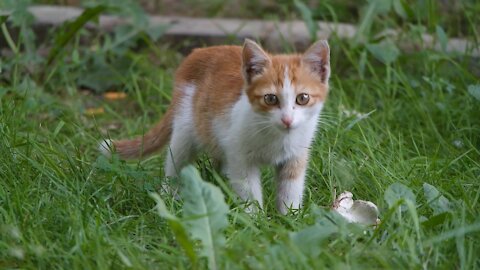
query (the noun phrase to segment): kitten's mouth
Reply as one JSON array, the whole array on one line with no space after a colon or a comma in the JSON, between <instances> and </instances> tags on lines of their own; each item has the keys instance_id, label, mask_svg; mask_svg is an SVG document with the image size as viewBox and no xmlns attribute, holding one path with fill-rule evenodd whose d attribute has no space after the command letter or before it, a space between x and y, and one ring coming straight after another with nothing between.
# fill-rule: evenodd
<instances>
[{"instance_id":1,"label":"kitten's mouth","mask_svg":"<svg viewBox=\"0 0 480 270\"><path fill-rule=\"evenodd\" d=\"M295 127L291 125L289 126L288 126L281 124L282 125L278 125L276 126L278 130L279 130L284 133L287 133L294 129L295 129Z\"/></svg>"}]
</instances>

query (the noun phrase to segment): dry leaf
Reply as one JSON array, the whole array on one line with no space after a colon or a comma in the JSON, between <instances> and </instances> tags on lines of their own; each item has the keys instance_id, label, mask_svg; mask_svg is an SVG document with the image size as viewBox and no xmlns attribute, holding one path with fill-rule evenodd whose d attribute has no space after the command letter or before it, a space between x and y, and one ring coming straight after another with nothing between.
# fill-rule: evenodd
<instances>
[{"instance_id":1,"label":"dry leaf","mask_svg":"<svg viewBox=\"0 0 480 270\"><path fill-rule=\"evenodd\" d=\"M125 99L127 97L126 93L122 92L107 92L103 94L104 98L108 100L116 100Z\"/></svg>"},{"instance_id":2,"label":"dry leaf","mask_svg":"<svg viewBox=\"0 0 480 270\"><path fill-rule=\"evenodd\" d=\"M102 107L99 107L95 108L87 108L84 113L84 114L88 116L92 116L99 115L104 113L104 108Z\"/></svg>"}]
</instances>

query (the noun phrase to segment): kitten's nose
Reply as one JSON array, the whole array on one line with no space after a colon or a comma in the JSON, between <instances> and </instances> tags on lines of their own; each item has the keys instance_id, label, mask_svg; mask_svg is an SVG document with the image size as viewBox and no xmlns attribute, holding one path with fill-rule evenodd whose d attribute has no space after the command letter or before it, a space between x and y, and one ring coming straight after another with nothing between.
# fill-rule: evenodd
<instances>
[{"instance_id":1,"label":"kitten's nose","mask_svg":"<svg viewBox=\"0 0 480 270\"><path fill-rule=\"evenodd\" d=\"M291 125L293 120L292 118L287 116L283 116L281 119L282 122L286 128L290 128Z\"/></svg>"}]
</instances>

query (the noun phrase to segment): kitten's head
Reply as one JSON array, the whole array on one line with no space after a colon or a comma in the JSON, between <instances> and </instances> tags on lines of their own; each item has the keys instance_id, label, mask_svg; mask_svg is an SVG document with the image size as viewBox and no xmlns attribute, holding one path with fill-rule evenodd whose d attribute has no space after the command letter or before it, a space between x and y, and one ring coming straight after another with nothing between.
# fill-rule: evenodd
<instances>
[{"instance_id":1,"label":"kitten's head","mask_svg":"<svg viewBox=\"0 0 480 270\"><path fill-rule=\"evenodd\" d=\"M243 47L242 56L242 70L246 86L246 93L254 111L268 117L273 125L285 130L295 129L313 118L317 118L322 108L328 92L328 83L330 72L329 47L327 41L323 40L315 42L303 55L271 55L267 53L256 43L247 39Z\"/></svg>"}]
</instances>

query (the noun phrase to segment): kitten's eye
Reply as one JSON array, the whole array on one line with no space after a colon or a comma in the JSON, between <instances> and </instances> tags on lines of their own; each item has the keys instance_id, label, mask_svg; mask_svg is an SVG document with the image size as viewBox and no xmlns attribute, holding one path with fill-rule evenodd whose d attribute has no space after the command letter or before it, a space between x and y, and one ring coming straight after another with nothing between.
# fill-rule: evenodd
<instances>
[{"instance_id":1,"label":"kitten's eye","mask_svg":"<svg viewBox=\"0 0 480 270\"><path fill-rule=\"evenodd\" d=\"M310 98L310 96L308 94L304 93L297 95L296 99L296 103L299 105L305 105L309 102Z\"/></svg>"},{"instance_id":2,"label":"kitten's eye","mask_svg":"<svg viewBox=\"0 0 480 270\"><path fill-rule=\"evenodd\" d=\"M278 99L276 95L272 94L266 94L264 97L265 104L270 105L277 105L278 103Z\"/></svg>"}]
</instances>

